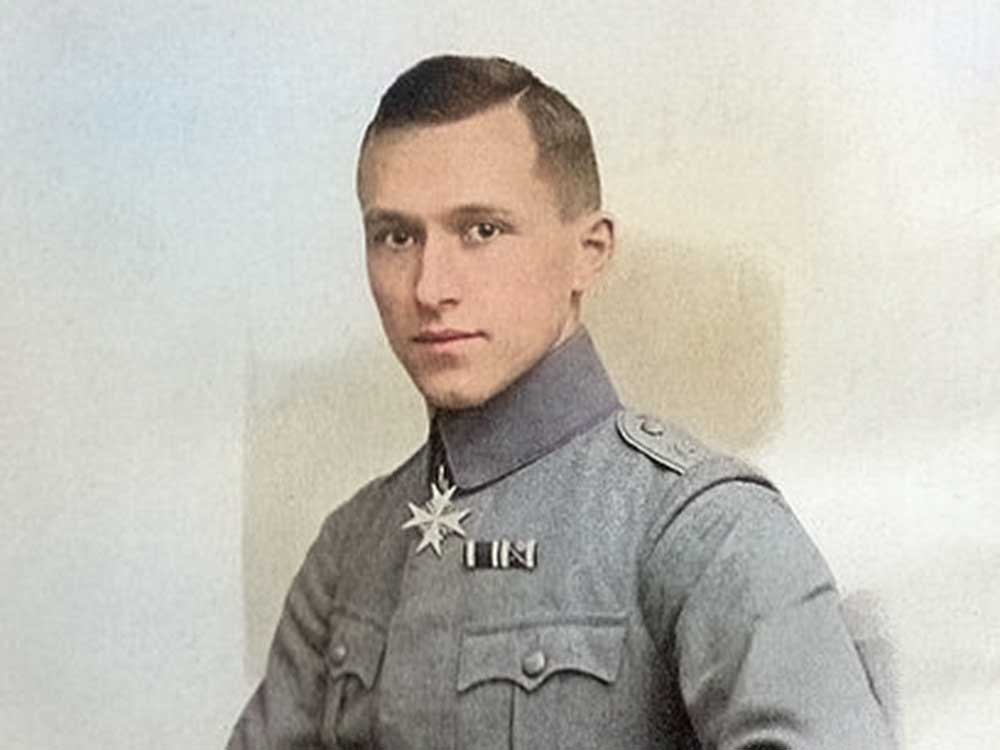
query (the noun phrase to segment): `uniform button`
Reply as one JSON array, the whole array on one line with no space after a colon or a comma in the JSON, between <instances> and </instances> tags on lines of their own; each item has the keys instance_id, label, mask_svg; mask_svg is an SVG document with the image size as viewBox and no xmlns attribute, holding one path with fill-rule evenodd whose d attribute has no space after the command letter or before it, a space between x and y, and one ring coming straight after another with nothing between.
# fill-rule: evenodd
<instances>
[{"instance_id":1,"label":"uniform button","mask_svg":"<svg viewBox=\"0 0 1000 750\"><path fill-rule=\"evenodd\" d=\"M643 417L640 423L640 429L647 434L651 436L661 436L664 432L664 425L658 420L652 417Z\"/></svg>"},{"instance_id":2,"label":"uniform button","mask_svg":"<svg viewBox=\"0 0 1000 750\"><path fill-rule=\"evenodd\" d=\"M692 442L687 440L676 443L674 447L676 451L689 455L693 455L698 451L697 446Z\"/></svg>"},{"instance_id":3,"label":"uniform button","mask_svg":"<svg viewBox=\"0 0 1000 750\"><path fill-rule=\"evenodd\" d=\"M545 654L540 650L532 652L525 656L522 662L522 669L525 675L529 677L536 677L546 670L547 660Z\"/></svg>"},{"instance_id":4,"label":"uniform button","mask_svg":"<svg viewBox=\"0 0 1000 750\"><path fill-rule=\"evenodd\" d=\"M330 657L333 664L338 666L344 663L348 654L348 649L346 645L341 643L333 647L330 651Z\"/></svg>"}]
</instances>

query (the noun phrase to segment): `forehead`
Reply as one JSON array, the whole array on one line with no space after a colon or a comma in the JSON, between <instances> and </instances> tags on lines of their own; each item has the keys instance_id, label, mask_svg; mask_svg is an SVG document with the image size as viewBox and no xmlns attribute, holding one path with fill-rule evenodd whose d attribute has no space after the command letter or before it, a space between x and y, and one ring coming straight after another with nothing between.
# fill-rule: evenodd
<instances>
[{"instance_id":1,"label":"forehead","mask_svg":"<svg viewBox=\"0 0 1000 750\"><path fill-rule=\"evenodd\" d=\"M547 208L555 205L553 192L536 168L538 149L526 117L514 104L505 104L452 123L394 129L374 137L364 149L359 166L358 191L363 210L373 207L422 212L466 203L531 205L540 203Z\"/></svg>"}]
</instances>

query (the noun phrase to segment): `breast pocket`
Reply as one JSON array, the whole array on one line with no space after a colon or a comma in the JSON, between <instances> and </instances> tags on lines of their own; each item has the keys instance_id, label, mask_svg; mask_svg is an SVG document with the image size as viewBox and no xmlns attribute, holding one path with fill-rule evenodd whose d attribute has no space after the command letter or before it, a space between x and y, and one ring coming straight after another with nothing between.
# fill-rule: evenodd
<instances>
[{"instance_id":1,"label":"breast pocket","mask_svg":"<svg viewBox=\"0 0 1000 750\"><path fill-rule=\"evenodd\" d=\"M327 683L323 722L321 732L324 743L331 746L350 746L367 742L373 727L374 705L373 691L376 684L385 646L385 631L373 622L352 614L338 613L331 618L328 643L325 654Z\"/></svg>"},{"instance_id":2,"label":"breast pocket","mask_svg":"<svg viewBox=\"0 0 1000 750\"><path fill-rule=\"evenodd\" d=\"M626 635L625 617L609 616L567 621L468 628L464 634L461 645L458 680L460 747L567 748L599 746L614 715L614 683L619 677Z\"/></svg>"}]
</instances>

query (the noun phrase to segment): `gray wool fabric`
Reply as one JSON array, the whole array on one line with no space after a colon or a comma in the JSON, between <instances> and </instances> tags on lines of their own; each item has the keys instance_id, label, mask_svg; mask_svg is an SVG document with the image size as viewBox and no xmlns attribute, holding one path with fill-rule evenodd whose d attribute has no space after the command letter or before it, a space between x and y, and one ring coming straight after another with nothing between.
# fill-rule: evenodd
<instances>
[{"instance_id":1,"label":"gray wool fabric","mask_svg":"<svg viewBox=\"0 0 1000 750\"><path fill-rule=\"evenodd\" d=\"M889 728L843 619L831 573L777 491L751 467L713 453L673 427L623 409L585 330L552 352L516 383L480 408L433 415L444 461L458 489L450 500L467 514L461 524L466 537L447 535L439 559L429 547L418 553L419 529L400 529L411 516L409 505L427 502L435 473L426 444L396 471L369 484L328 517L292 585L271 649L266 673L234 729L228 750L311 748L477 748L630 748L831 748L891 748ZM467 567L464 541L536 542L535 568Z\"/></svg>"}]
</instances>

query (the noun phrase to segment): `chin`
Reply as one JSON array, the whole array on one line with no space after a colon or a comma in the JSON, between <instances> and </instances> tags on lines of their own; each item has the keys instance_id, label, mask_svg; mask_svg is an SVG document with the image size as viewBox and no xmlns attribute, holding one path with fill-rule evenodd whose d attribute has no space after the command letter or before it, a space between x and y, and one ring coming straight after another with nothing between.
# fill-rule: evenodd
<instances>
[{"instance_id":1,"label":"chin","mask_svg":"<svg viewBox=\"0 0 1000 750\"><path fill-rule=\"evenodd\" d=\"M429 405L435 408L450 411L455 411L477 407L481 405L488 400L489 396L458 391L440 391L432 389L422 390L422 394Z\"/></svg>"},{"instance_id":2,"label":"chin","mask_svg":"<svg viewBox=\"0 0 1000 750\"><path fill-rule=\"evenodd\" d=\"M501 367L479 366L470 366L438 369L415 367L407 368L413 383L429 405L439 409L454 411L477 407L482 405L503 391L523 375L528 367L506 362Z\"/></svg>"},{"instance_id":3,"label":"chin","mask_svg":"<svg viewBox=\"0 0 1000 750\"><path fill-rule=\"evenodd\" d=\"M434 408L453 411L477 407L481 405L498 392L501 388L477 387L468 383L460 383L434 382L434 378L422 382L414 378L414 383L428 404Z\"/></svg>"}]
</instances>

